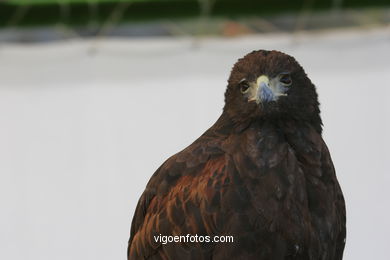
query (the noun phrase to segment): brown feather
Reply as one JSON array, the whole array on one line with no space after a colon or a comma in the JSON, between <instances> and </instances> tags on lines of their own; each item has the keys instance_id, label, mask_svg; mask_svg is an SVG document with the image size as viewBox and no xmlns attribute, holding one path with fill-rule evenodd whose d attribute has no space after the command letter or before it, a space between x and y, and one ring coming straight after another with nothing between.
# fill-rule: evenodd
<instances>
[{"instance_id":1,"label":"brown feather","mask_svg":"<svg viewBox=\"0 0 390 260\"><path fill-rule=\"evenodd\" d=\"M344 199L336 177L331 157L321 135L322 128L315 88L294 58L279 52L256 51L248 54L233 67L225 97L226 103L223 114L211 128L190 146L167 160L153 175L139 201L132 222L128 253L128 259L311 259L334 260L342 259L345 241L345 210ZM254 78L262 74L270 75L287 70L291 72L294 83L287 98L267 107L247 104L238 91L237 84L242 77ZM233 235L234 243L157 243L152 236L159 235Z\"/></svg>"}]
</instances>

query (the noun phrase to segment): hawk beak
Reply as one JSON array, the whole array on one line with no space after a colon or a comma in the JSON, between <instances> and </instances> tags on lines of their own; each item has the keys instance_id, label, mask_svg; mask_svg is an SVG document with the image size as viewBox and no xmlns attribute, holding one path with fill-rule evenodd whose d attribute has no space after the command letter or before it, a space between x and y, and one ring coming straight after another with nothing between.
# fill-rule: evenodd
<instances>
[{"instance_id":1,"label":"hawk beak","mask_svg":"<svg viewBox=\"0 0 390 260\"><path fill-rule=\"evenodd\" d=\"M252 95L248 100L248 102L252 102L254 101L258 104L262 102L265 102L270 101L274 99L274 94L272 90L269 86L269 79L267 76L263 75L259 77L258 77L255 84L254 89L255 87L255 91L253 91Z\"/></svg>"}]
</instances>

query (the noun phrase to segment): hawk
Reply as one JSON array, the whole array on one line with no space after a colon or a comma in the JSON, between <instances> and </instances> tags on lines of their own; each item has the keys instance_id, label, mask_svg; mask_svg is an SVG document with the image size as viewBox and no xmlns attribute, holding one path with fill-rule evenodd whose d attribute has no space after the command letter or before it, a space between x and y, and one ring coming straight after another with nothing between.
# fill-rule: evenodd
<instances>
[{"instance_id":1,"label":"hawk","mask_svg":"<svg viewBox=\"0 0 390 260\"><path fill-rule=\"evenodd\" d=\"M315 87L303 69L293 57L278 51L259 50L247 54L234 65L228 81L223 112L214 125L188 147L166 160L150 179L137 205L131 227L128 249L128 259L262 259L266 260L291 259L342 260L346 234L346 215L344 198L337 179L329 151L322 137L322 125L318 99ZM156 240L156 236L183 236L188 234L200 236L232 236L235 242L227 243L181 241L177 243L166 243Z\"/></svg>"}]
</instances>

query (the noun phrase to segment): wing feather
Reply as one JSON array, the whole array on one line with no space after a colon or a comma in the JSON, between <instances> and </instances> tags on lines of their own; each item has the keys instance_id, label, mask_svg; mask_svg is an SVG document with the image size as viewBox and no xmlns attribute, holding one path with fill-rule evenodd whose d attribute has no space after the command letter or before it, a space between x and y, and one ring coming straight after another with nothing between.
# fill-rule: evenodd
<instances>
[{"instance_id":1,"label":"wing feather","mask_svg":"<svg viewBox=\"0 0 390 260\"><path fill-rule=\"evenodd\" d=\"M128 259L142 259L154 256L164 259L164 255L169 255L171 250L175 250L175 255L187 258L197 250L193 250L189 247L173 247L168 244L163 247L161 243L155 241L155 236L166 235L204 234L216 231L215 216L212 215L217 211L214 207L219 205L214 182L210 184L209 180L213 180L213 174L220 176L225 168L224 153L219 148L219 143L213 138L203 136L184 150L168 159L153 175L139 201L132 222L128 250ZM200 207L205 207L205 211L210 214L201 214Z\"/></svg>"}]
</instances>

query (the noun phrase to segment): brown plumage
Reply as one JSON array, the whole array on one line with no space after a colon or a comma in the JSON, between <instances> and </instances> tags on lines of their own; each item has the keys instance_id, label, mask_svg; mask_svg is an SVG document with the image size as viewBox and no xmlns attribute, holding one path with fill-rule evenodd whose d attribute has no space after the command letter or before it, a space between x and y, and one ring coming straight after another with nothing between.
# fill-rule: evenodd
<instances>
[{"instance_id":1,"label":"brown plumage","mask_svg":"<svg viewBox=\"0 0 390 260\"><path fill-rule=\"evenodd\" d=\"M281 52L260 50L250 53L235 64L228 82L223 112L217 122L190 146L168 159L152 176L138 203L132 223L128 251L128 259L296 259L335 260L342 259L345 242L345 205L328 149L321 136L322 126L315 87L295 59ZM234 243L168 243L164 245L155 241L153 236L160 235L233 235Z\"/></svg>"}]
</instances>

